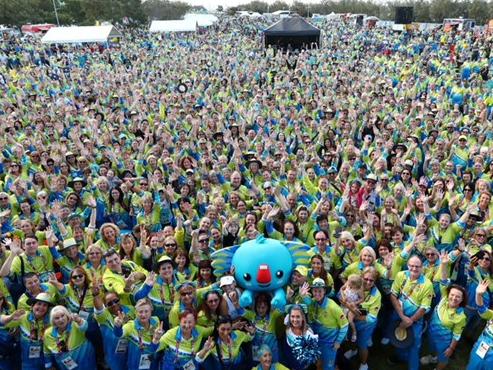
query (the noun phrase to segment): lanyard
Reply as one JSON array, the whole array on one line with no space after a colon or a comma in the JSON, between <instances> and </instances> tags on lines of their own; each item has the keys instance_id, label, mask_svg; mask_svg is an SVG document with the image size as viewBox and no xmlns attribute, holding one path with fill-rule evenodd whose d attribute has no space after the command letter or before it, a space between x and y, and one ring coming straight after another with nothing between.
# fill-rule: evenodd
<instances>
[{"instance_id":1,"label":"lanyard","mask_svg":"<svg viewBox=\"0 0 493 370\"><path fill-rule=\"evenodd\" d=\"M179 349L181 342L181 340L177 340L175 350L175 357L174 361L175 363L179 362ZM195 345L196 339L195 337L194 339L192 334L191 349L191 353L190 358L194 359L195 357Z\"/></svg>"},{"instance_id":2,"label":"lanyard","mask_svg":"<svg viewBox=\"0 0 493 370\"><path fill-rule=\"evenodd\" d=\"M160 288L159 293L160 291L160 298L163 305L169 304L173 303L174 297L174 287L170 284L164 283L166 284L161 285ZM169 297L169 301L168 303L165 299L165 294L164 287L166 286L168 293Z\"/></svg>"},{"instance_id":3,"label":"lanyard","mask_svg":"<svg viewBox=\"0 0 493 370\"><path fill-rule=\"evenodd\" d=\"M43 260L43 264L42 269L38 270L34 265L34 259L39 256L37 255L33 256L32 259L27 256L26 254L26 263L29 265L33 272L37 273L42 272L46 272L48 271L46 262L45 257L43 254L40 254L41 259Z\"/></svg>"},{"instance_id":4,"label":"lanyard","mask_svg":"<svg viewBox=\"0 0 493 370\"><path fill-rule=\"evenodd\" d=\"M79 295L77 290L74 289L76 293L79 305L79 311L83 309L83 304L87 291L87 286L84 287L81 297L80 295Z\"/></svg>"},{"instance_id":5,"label":"lanyard","mask_svg":"<svg viewBox=\"0 0 493 370\"><path fill-rule=\"evenodd\" d=\"M230 361L231 363L233 359L232 356L232 343L231 344L224 343L227 345L228 349L229 362ZM224 360L225 360L225 359L221 353L220 355L221 359ZM220 339L218 340L221 342L223 342ZM231 341L231 342L233 341L232 340L230 337Z\"/></svg>"},{"instance_id":6,"label":"lanyard","mask_svg":"<svg viewBox=\"0 0 493 370\"><path fill-rule=\"evenodd\" d=\"M41 322L41 328L39 327L38 322L39 321L34 318L33 317L33 321L30 321L30 327L31 325L30 332L30 340L33 341L41 341L43 340L44 330L44 324L45 323ZM57 341L57 345L58 347L58 343Z\"/></svg>"},{"instance_id":7,"label":"lanyard","mask_svg":"<svg viewBox=\"0 0 493 370\"><path fill-rule=\"evenodd\" d=\"M57 337L56 345L59 352L68 352L67 339L64 339ZM65 336L68 336L68 327L63 335Z\"/></svg>"}]
</instances>

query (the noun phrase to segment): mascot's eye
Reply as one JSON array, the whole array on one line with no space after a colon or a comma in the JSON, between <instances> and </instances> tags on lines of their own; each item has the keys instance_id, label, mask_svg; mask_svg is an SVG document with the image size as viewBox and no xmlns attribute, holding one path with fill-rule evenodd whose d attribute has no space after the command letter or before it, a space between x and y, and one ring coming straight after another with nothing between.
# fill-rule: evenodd
<instances>
[{"instance_id":1,"label":"mascot's eye","mask_svg":"<svg viewBox=\"0 0 493 370\"><path fill-rule=\"evenodd\" d=\"M276 272L276 277L278 278L282 278L284 274L283 271L280 270Z\"/></svg>"},{"instance_id":2,"label":"mascot's eye","mask_svg":"<svg viewBox=\"0 0 493 370\"><path fill-rule=\"evenodd\" d=\"M251 275L249 273L245 273L243 276L244 280L249 281L251 280Z\"/></svg>"}]
</instances>

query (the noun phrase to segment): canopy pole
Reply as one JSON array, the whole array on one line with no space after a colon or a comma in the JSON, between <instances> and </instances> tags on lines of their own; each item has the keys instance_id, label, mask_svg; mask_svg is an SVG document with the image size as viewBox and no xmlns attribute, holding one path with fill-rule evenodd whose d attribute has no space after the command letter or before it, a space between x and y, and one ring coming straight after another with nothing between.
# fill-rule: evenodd
<instances>
[{"instance_id":1,"label":"canopy pole","mask_svg":"<svg viewBox=\"0 0 493 370\"><path fill-rule=\"evenodd\" d=\"M55 1L56 0L52 0L55 14L56 18L57 26L59 27L60 25L58 15L56 6Z\"/></svg>"}]
</instances>

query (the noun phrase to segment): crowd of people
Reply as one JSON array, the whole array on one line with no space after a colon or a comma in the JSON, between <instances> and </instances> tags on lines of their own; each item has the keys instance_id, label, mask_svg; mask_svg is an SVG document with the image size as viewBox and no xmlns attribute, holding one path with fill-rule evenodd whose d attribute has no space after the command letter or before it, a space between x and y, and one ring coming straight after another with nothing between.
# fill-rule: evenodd
<instances>
[{"instance_id":1,"label":"crowd of people","mask_svg":"<svg viewBox=\"0 0 493 370\"><path fill-rule=\"evenodd\" d=\"M493 275L491 242L493 226L493 41L491 35L472 31L438 30L395 33L387 29L366 29L343 23L322 23L322 44L314 49L277 52L261 44L262 21L223 17L217 24L196 34L154 35L140 29L125 29L120 43L105 45L43 45L38 38L6 34L0 42L0 216L1 230L0 271L0 369L262 369L345 369L355 365L368 370L376 340L396 352L387 361L415 370L426 364L441 370L459 360L454 354L458 347L468 347L467 370L493 369ZM269 293L258 293L251 307L240 307L241 287L236 284L233 270L219 277L212 261L214 252L261 236L310 247L309 264L294 266L286 292L288 303L283 309L272 307Z\"/></svg>"}]
</instances>

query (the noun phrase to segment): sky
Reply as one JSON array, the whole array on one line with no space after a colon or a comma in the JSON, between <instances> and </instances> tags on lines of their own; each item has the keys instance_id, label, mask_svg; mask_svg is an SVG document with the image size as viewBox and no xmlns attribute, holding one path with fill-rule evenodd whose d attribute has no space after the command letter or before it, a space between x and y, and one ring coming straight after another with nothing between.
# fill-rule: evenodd
<instances>
[{"instance_id":1,"label":"sky","mask_svg":"<svg viewBox=\"0 0 493 370\"><path fill-rule=\"evenodd\" d=\"M216 10L218 5L222 5L225 8L242 4L248 3L251 1L249 0L195 0L181 0L188 3L193 6L200 5L204 6L209 10ZM301 0L300 2L308 4L309 3L319 3L321 0ZM270 4L275 3L275 0L261 0ZM291 4L295 1L291 0L282 0L289 4Z\"/></svg>"}]
</instances>

